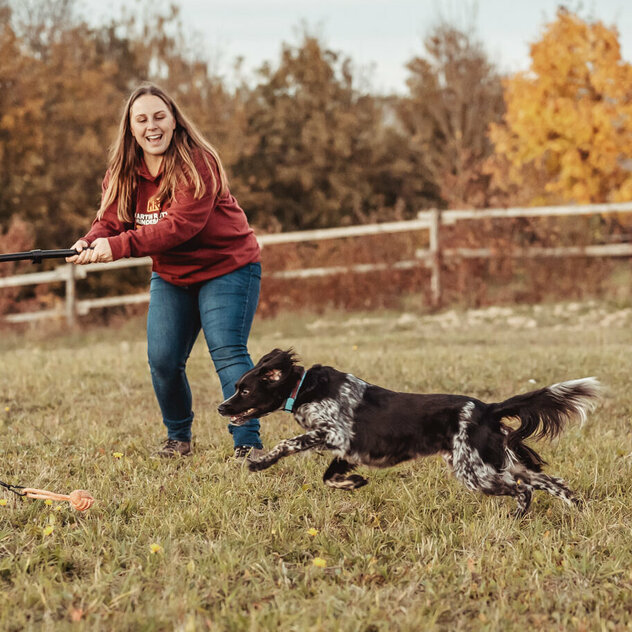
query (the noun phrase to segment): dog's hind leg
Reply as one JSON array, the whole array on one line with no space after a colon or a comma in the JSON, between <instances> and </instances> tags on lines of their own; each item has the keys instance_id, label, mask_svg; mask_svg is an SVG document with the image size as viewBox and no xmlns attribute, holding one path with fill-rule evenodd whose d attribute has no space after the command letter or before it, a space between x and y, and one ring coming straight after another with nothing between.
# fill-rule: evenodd
<instances>
[{"instance_id":1,"label":"dog's hind leg","mask_svg":"<svg viewBox=\"0 0 632 632\"><path fill-rule=\"evenodd\" d=\"M562 500L570 506L574 506L581 507L583 503L567 485L563 479L547 475L540 472L530 472L530 484L536 489L548 492L549 494Z\"/></svg>"},{"instance_id":2,"label":"dog's hind leg","mask_svg":"<svg viewBox=\"0 0 632 632\"><path fill-rule=\"evenodd\" d=\"M331 487L350 490L358 488L367 484L368 480L361 476L356 474L346 475L350 472L357 466L341 458L334 458L322 477L325 484Z\"/></svg>"},{"instance_id":3,"label":"dog's hind leg","mask_svg":"<svg viewBox=\"0 0 632 632\"><path fill-rule=\"evenodd\" d=\"M502 496L510 496L516 499L517 507L514 513L514 517L522 517L530 506L533 488L527 476L520 476L513 472L506 470L499 471L491 464L484 462L477 450L474 450L468 447L452 454L452 464L455 477L470 490L482 492L487 495Z\"/></svg>"},{"instance_id":4,"label":"dog's hind leg","mask_svg":"<svg viewBox=\"0 0 632 632\"><path fill-rule=\"evenodd\" d=\"M488 472L486 476L478 480L479 490L488 495L503 496L510 496L516 499L517 507L513 513L514 517L519 518L524 516L528 509L532 500L533 488L529 481L522 477L515 477L511 472L503 471L504 472L490 473Z\"/></svg>"},{"instance_id":5,"label":"dog's hind leg","mask_svg":"<svg viewBox=\"0 0 632 632\"><path fill-rule=\"evenodd\" d=\"M514 517L523 517L526 513L532 501L532 492L533 488L529 485L525 485L522 481L516 481L516 487L515 496L517 504L517 507L514 513Z\"/></svg>"}]
</instances>

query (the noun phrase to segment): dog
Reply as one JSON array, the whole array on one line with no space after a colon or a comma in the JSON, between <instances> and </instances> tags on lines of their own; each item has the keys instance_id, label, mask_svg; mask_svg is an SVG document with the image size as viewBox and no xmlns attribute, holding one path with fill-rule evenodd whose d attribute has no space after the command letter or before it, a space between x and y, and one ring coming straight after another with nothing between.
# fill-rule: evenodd
<instances>
[{"instance_id":1,"label":"dog","mask_svg":"<svg viewBox=\"0 0 632 632\"><path fill-rule=\"evenodd\" d=\"M580 505L580 501L562 479L544 474L541 467L547 463L523 441L529 437L554 438L560 434L567 422L577 418L583 422L599 397L600 383L593 377L567 381L512 397L500 403L485 403L472 397L450 394L420 394L396 392L365 382L351 374L317 364L306 370L299 363L295 351L275 349L266 355L237 381L235 394L218 406L218 412L236 426L281 409L292 413L306 433L282 441L263 456L247 461L250 471L264 470L289 454L314 449L329 449L336 455L322 477L329 487L351 490L367 484L368 480L352 471L359 465L383 468L423 456L442 454L457 478L469 489L491 495L515 497L517 503L516 516L523 516L529 507L534 490L543 490L571 505ZM515 418L521 423L514 429L503 420Z\"/></svg>"}]
</instances>

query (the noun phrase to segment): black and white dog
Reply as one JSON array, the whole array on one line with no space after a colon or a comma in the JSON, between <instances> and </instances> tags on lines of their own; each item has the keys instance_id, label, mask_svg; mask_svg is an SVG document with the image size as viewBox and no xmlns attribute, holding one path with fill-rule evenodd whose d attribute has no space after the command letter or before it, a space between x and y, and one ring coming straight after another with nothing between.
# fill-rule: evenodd
<instances>
[{"instance_id":1,"label":"black and white dog","mask_svg":"<svg viewBox=\"0 0 632 632\"><path fill-rule=\"evenodd\" d=\"M394 392L365 382L352 375L327 366L315 365L307 370L300 366L293 351L275 349L266 355L237 381L235 394L219 406L219 413L237 425L280 409L292 412L297 422L307 432L291 439L284 440L263 456L248 462L250 471L263 470L289 454L310 449L329 449L336 455L323 476L325 484L335 488L354 489L366 484L366 478L350 472L359 464L377 467L386 467L421 456L442 454L458 479L470 490L478 490L490 495L507 495L517 499L517 515L524 515L530 504L533 490L543 490L571 504L580 503L562 479L541 473L545 461L523 441L529 436L553 438L559 434L567 421L577 417L583 421L599 395L599 383L594 377L568 381L513 397L499 403L488 404L468 396L445 394L418 394ZM516 418L520 424L515 430L502 421L509 418Z\"/></svg>"}]
</instances>

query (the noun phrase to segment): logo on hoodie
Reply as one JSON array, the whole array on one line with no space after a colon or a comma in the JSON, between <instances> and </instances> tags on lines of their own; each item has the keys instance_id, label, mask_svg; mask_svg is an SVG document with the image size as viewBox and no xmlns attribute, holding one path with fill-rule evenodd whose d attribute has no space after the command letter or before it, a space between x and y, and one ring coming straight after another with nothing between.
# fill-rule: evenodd
<instances>
[{"instance_id":1,"label":"logo on hoodie","mask_svg":"<svg viewBox=\"0 0 632 632\"><path fill-rule=\"evenodd\" d=\"M159 202L155 198L151 198L148 202L146 212L142 213L137 212L135 215L135 222L136 226L152 225L157 223L161 219L167 215L167 211L161 211Z\"/></svg>"}]
</instances>

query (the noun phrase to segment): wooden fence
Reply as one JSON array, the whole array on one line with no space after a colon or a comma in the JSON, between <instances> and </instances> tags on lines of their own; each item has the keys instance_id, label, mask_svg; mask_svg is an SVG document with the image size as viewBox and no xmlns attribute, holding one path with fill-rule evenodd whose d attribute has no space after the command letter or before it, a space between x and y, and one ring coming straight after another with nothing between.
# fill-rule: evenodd
<instances>
[{"instance_id":1,"label":"wooden fence","mask_svg":"<svg viewBox=\"0 0 632 632\"><path fill-rule=\"evenodd\" d=\"M632 202L617 204L598 204L594 205L439 211L433 210L420 212L416 220L264 235L257 237L261 246L276 244L327 240L360 236L424 230L429 230L429 248L416 250L414 260L406 260L391 264L361 264L349 266L337 266L273 272L270 276L280 278L304 278L345 273L362 273L386 269L405 269L422 265L431 269L431 299L436 306L441 302L441 260L453 258L490 258L496 255L491 249L482 247L474 249L460 248L453 249L441 248L441 226L450 225L461 220L476 220L491 218L578 216L611 213L632 213ZM0 288L59 282L65 283L65 308L26 313L11 314L4 317L6 321L16 323L49 318L65 318L69 327L74 326L78 315L85 315L92 309L142 303L149 301L149 292L128 295L89 299L78 299L75 282L93 272L151 265L151 258L124 259L106 264L91 264L83 266L64 264L50 271L18 275L0 278ZM513 249L510 255L514 257L632 257L632 243L619 243L575 247Z\"/></svg>"}]
</instances>

